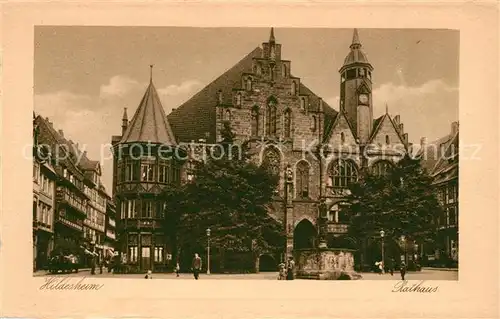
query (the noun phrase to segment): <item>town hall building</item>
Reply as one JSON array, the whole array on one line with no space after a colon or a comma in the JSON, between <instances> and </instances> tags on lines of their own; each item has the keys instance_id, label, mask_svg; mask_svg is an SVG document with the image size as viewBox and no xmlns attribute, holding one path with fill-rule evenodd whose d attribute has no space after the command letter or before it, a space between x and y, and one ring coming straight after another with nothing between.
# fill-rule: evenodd
<instances>
[{"instance_id":1,"label":"town hall building","mask_svg":"<svg viewBox=\"0 0 500 319\"><path fill-rule=\"evenodd\" d=\"M318 243L318 220L320 203L326 204L326 237L322 239L328 247L353 245L353 241L347 237L348 219L345 200L349 184L357 180L363 170L383 174L403 157L409 148L408 137L398 115L392 117L388 112L377 118L373 118L372 81L376 72L364 51L356 28L343 64L339 66L340 104L331 106L307 86L301 78L294 74L292 61L285 59L286 51L271 28L268 41L257 47L191 98L166 116L152 80L133 118L129 121L125 113L122 123L122 135L111 138L116 151L121 146L130 147L134 144L176 145L193 141L214 144L221 140L221 129L228 123L239 142L251 141L254 162L267 166L280 176L279 186L269 213L281 222L286 223L287 241L287 254L292 255L294 249L315 247ZM128 262L142 271L168 264L166 256L173 253L158 223L162 216L161 188L170 183L187 182L189 162L174 161L167 163L157 158L154 148L140 160L123 157L115 158L113 188L119 217L121 251L127 252ZM261 263L279 262L282 256L269 254L261 257Z\"/></svg>"}]
</instances>

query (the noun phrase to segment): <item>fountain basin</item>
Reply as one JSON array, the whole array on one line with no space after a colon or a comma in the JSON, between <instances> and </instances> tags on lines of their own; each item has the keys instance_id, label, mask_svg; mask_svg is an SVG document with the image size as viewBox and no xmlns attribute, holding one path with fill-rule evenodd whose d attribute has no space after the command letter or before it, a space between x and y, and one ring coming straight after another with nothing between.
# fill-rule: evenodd
<instances>
[{"instance_id":1,"label":"fountain basin","mask_svg":"<svg viewBox=\"0 0 500 319\"><path fill-rule=\"evenodd\" d=\"M301 279L330 280L352 280L361 279L361 275L354 271L354 250L341 248L314 248L310 249L298 249L294 250L294 258L296 261L296 278Z\"/></svg>"}]
</instances>

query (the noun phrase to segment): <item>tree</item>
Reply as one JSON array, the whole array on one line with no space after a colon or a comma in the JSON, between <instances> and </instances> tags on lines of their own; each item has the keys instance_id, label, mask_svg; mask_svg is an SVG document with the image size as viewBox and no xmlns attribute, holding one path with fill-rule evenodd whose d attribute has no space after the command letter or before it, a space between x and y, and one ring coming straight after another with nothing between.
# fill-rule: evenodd
<instances>
[{"instance_id":1,"label":"tree","mask_svg":"<svg viewBox=\"0 0 500 319\"><path fill-rule=\"evenodd\" d=\"M203 247L206 242L206 229L211 228L211 247L219 250L233 252L250 252L273 251L283 245L284 239L282 225L268 214L268 206L271 202L278 182L278 177L273 175L265 168L257 165L249 160L248 143L241 144L241 153L230 155L229 149L235 149L234 136L227 123L221 133L222 137L220 152L214 157L210 157L204 162L197 162L194 169L194 179L178 188L168 188L163 195L167 203L167 220L166 225L176 241L176 245L184 247Z\"/></svg>"},{"instance_id":2,"label":"tree","mask_svg":"<svg viewBox=\"0 0 500 319\"><path fill-rule=\"evenodd\" d=\"M436 230L434 221L441 208L431 186L431 177L426 174L422 168L418 159L405 156L388 174L380 176L365 173L359 181L351 185L349 198L351 215L351 224L349 231L353 237L362 240L375 236L383 229L387 240L398 241L403 235L413 241L420 242L434 238Z\"/></svg>"}]
</instances>

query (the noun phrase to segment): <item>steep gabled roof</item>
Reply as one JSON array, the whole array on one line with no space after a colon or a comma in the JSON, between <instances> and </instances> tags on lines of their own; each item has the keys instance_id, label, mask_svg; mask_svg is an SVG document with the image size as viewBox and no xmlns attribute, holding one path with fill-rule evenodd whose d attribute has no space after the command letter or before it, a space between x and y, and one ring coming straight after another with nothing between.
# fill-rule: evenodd
<instances>
[{"instance_id":1,"label":"steep gabled roof","mask_svg":"<svg viewBox=\"0 0 500 319\"><path fill-rule=\"evenodd\" d=\"M405 141L401 133L400 129L396 125L388 113L386 112L384 115L378 118L374 121L374 127L369 139L368 138L368 143L372 143L374 138L375 138L381 127L384 121L386 120L390 121L391 124L399 138L402 143L405 144Z\"/></svg>"},{"instance_id":2,"label":"steep gabled roof","mask_svg":"<svg viewBox=\"0 0 500 319\"><path fill-rule=\"evenodd\" d=\"M421 162L422 166L427 172L431 174L433 172L436 165L441 158L442 158L445 151L452 140L452 136L449 134L447 135L427 144L421 149L419 151L417 156L421 158Z\"/></svg>"},{"instance_id":3,"label":"steep gabled roof","mask_svg":"<svg viewBox=\"0 0 500 319\"><path fill-rule=\"evenodd\" d=\"M337 125L341 117L346 121L352 134L355 139L356 135L351 123L350 122L346 115L345 111L342 111L337 114L331 124L328 128L328 131L325 131L324 140L324 142L328 142L330 138L333 131Z\"/></svg>"},{"instance_id":4,"label":"steep gabled roof","mask_svg":"<svg viewBox=\"0 0 500 319\"><path fill-rule=\"evenodd\" d=\"M176 145L176 139L171 128L157 92L152 80L151 80L141 101L134 115L120 141L120 143L145 142L149 142L159 144Z\"/></svg>"},{"instance_id":5,"label":"steep gabled roof","mask_svg":"<svg viewBox=\"0 0 500 319\"><path fill-rule=\"evenodd\" d=\"M456 159L458 158L459 136L458 132L450 139L441 155L437 160L437 162L430 173L434 176L445 174L447 179L459 176L458 175L458 162Z\"/></svg>"}]
</instances>

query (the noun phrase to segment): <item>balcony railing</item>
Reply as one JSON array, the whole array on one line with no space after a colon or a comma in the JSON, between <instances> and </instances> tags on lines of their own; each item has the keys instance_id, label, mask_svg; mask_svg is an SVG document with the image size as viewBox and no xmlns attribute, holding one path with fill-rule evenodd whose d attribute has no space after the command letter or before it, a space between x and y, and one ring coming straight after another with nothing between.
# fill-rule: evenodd
<instances>
[{"instance_id":1,"label":"balcony railing","mask_svg":"<svg viewBox=\"0 0 500 319\"><path fill-rule=\"evenodd\" d=\"M70 195L68 191L66 190L58 190L57 193L57 200L61 203L62 203L66 204L82 214L86 215L87 212L86 205L75 199L74 196Z\"/></svg>"},{"instance_id":2,"label":"balcony railing","mask_svg":"<svg viewBox=\"0 0 500 319\"><path fill-rule=\"evenodd\" d=\"M329 233L341 233L343 234L348 232L348 225L346 224L330 223L327 225L327 229Z\"/></svg>"},{"instance_id":3,"label":"balcony railing","mask_svg":"<svg viewBox=\"0 0 500 319\"><path fill-rule=\"evenodd\" d=\"M81 231L83 231L83 226L79 223L81 222L74 222L67 219L62 216L59 216L57 221L71 228Z\"/></svg>"}]
</instances>

